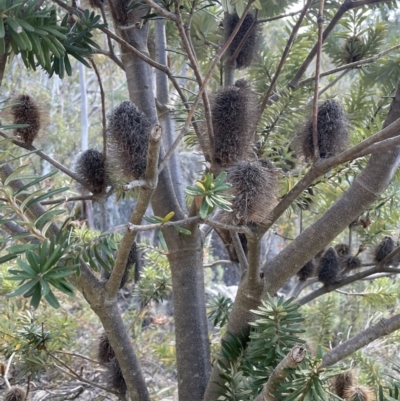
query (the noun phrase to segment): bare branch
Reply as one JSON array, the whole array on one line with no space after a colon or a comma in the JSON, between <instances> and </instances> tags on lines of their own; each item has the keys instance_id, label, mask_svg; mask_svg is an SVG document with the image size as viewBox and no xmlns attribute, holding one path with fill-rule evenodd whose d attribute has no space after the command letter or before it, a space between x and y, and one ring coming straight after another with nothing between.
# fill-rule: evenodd
<instances>
[{"instance_id":1,"label":"bare branch","mask_svg":"<svg viewBox=\"0 0 400 401\"><path fill-rule=\"evenodd\" d=\"M93 200L96 198L92 195L88 195L86 196L66 197L63 197L51 200L41 202L42 205L49 205L62 203L67 202L83 201L88 200Z\"/></svg>"},{"instance_id":2,"label":"bare branch","mask_svg":"<svg viewBox=\"0 0 400 401\"><path fill-rule=\"evenodd\" d=\"M265 19L261 19L257 21L257 24L265 23L281 19L293 16L301 13L302 11L302 9L290 13L284 14L269 18Z\"/></svg>"},{"instance_id":3,"label":"bare branch","mask_svg":"<svg viewBox=\"0 0 400 401\"><path fill-rule=\"evenodd\" d=\"M131 216L130 223L134 225L138 225L140 224L150 202L153 193L157 186L158 178L157 166L158 164L158 157L160 152L161 136L161 128L159 125L155 125L151 131L149 145L146 171L144 176L149 186L141 188L137 202ZM130 250L136 236L136 231L131 231L127 230L121 242L120 246L111 275L106 285L106 289L111 299L114 298L117 293L124 273Z\"/></svg>"},{"instance_id":4,"label":"bare branch","mask_svg":"<svg viewBox=\"0 0 400 401\"><path fill-rule=\"evenodd\" d=\"M149 231L168 227L184 225L191 224L199 220L199 216L193 216L195 217L184 218L186 219L175 221L171 221L164 223L153 224L145 225L136 225L129 223L128 222L127 226L121 226L124 227L129 231L134 232Z\"/></svg>"},{"instance_id":5,"label":"bare branch","mask_svg":"<svg viewBox=\"0 0 400 401\"><path fill-rule=\"evenodd\" d=\"M160 15L166 18L175 22L179 19L175 13L172 13L163 8L153 0L145 0L148 5L152 8Z\"/></svg>"},{"instance_id":6,"label":"bare branch","mask_svg":"<svg viewBox=\"0 0 400 401\"><path fill-rule=\"evenodd\" d=\"M249 266L247 259L247 258L244 251L237 232L230 232L230 233L235 250L239 260L239 263L241 267L242 271L248 270Z\"/></svg>"},{"instance_id":7,"label":"bare branch","mask_svg":"<svg viewBox=\"0 0 400 401\"><path fill-rule=\"evenodd\" d=\"M255 399L255 401L276 401L277 399L272 394L276 389L278 384L285 380L289 373L289 369L293 369L303 362L307 352L306 349L299 345L295 345L291 350L281 362L277 365L264 386L261 392Z\"/></svg>"},{"instance_id":8,"label":"bare branch","mask_svg":"<svg viewBox=\"0 0 400 401\"><path fill-rule=\"evenodd\" d=\"M106 56L116 63L124 72L125 69L123 65L121 60L115 55L109 51L102 49L94 49L93 52L93 54L101 54ZM111 38L107 37L109 41L109 39Z\"/></svg>"},{"instance_id":9,"label":"bare branch","mask_svg":"<svg viewBox=\"0 0 400 401\"><path fill-rule=\"evenodd\" d=\"M299 29L308 9L311 4L312 0L307 0L307 3L305 4L298 20L292 31L285 48L278 66L276 72L260 106L258 121L260 120L263 113L271 95L274 90L279 77L291 48L294 41L297 35Z\"/></svg>"},{"instance_id":10,"label":"bare branch","mask_svg":"<svg viewBox=\"0 0 400 401\"><path fill-rule=\"evenodd\" d=\"M344 77L350 70L351 69L346 69L338 76L328 84L320 91L319 92L319 96L320 96L330 88L332 87Z\"/></svg>"},{"instance_id":11,"label":"bare branch","mask_svg":"<svg viewBox=\"0 0 400 401\"><path fill-rule=\"evenodd\" d=\"M320 0L319 7L319 11L317 19L318 23L318 32L317 51L316 68L315 77L314 96L313 101L312 124L312 131L314 151L314 161L318 160L320 156L319 152L318 137L318 109L319 89L319 85L321 62L322 45L323 25L324 19L323 15L324 5L324 0Z\"/></svg>"},{"instance_id":12,"label":"bare branch","mask_svg":"<svg viewBox=\"0 0 400 401\"><path fill-rule=\"evenodd\" d=\"M323 356L321 368L333 365L339 361L349 356L370 343L395 331L400 329L400 313L388 319L381 319L380 322L359 333L355 336L339 345Z\"/></svg>"},{"instance_id":13,"label":"bare branch","mask_svg":"<svg viewBox=\"0 0 400 401\"><path fill-rule=\"evenodd\" d=\"M205 218L207 219L201 219L200 221L213 227L222 229L227 230L232 232L243 233L251 237L255 236L254 235L250 229L246 226L237 226L223 223L215 220L211 220L210 218Z\"/></svg>"},{"instance_id":14,"label":"bare branch","mask_svg":"<svg viewBox=\"0 0 400 401\"><path fill-rule=\"evenodd\" d=\"M206 268L212 267L220 264L232 264L232 261L230 260L217 260L215 261L214 261L208 264L204 264L203 267Z\"/></svg>"}]
</instances>

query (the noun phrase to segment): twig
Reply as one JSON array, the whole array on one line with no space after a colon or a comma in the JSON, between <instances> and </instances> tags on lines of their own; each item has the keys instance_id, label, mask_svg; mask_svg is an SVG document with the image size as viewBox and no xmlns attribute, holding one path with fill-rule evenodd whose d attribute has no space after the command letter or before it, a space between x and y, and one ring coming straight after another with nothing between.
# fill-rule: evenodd
<instances>
[{"instance_id":1,"label":"twig","mask_svg":"<svg viewBox=\"0 0 400 401\"><path fill-rule=\"evenodd\" d=\"M382 319L375 325L370 327L363 331L362 331L352 338L344 342L325 354L322 360L321 368L333 365L343 359L375 340L387 335L399 329L400 329L400 313L388 319Z\"/></svg>"},{"instance_id":2,"label":"twig","mask_svg":"<svg viewBox=\"0 0 400 401\"><path fill-rule=\"evenodd\" d=\"M3 375L7 388L10 389L11 387L11 386L8 380L8 373L13 359L15 355L15 352L13 352L10 357L8 361L5 369L4 376Z\"/></svg>"},{"instance_id":3,"label":"twig","mask_svg":"<svg viewBox=\"0 0 400 401\"><path fill-rule=\"evenodd\" d=\"M115 56L109 51L102 49L94 49L93 52L93 54L99 54L107 56L110 60L114 61L124 72L125 70L121 60L116 56ZM109 40L110 39L107 35L107 39Z\"/></svg>"},{"instance_id":4,"label":"twig","mask_svg":"<svg viewBox=\"0 0 400 401\"><path fill-rule=\"evenodd\" d=\"M243 233L251 237L255 236L254 235L250 229L246 226L237 226L224 223L214 220L209 219L211 218L207 218L203 219L200 219L200 221L213 227L222 229L227 230L232 232Z\"/></svg>"},{"instance_id":5,"label":"twig","mask_svg":"<svg viewBox=\"0 0 400 401\"><path fill-rule=\"evenodd\" d=\"M290 13L284 14L269 18L263 19L258 20L257 23L258 24L269 22L293 16L301 13L302 11L302 9Z\"/></svg>"},{"instance_id":6,"label":"twig","mask_svg":"<svg viewBox=\"0 0 400 401\"><path fill-rule=\"evenodd\" d=\"M55 167L63 172L67 175L69 176L79 183L84 187L86 187L84 182L80 180L80 178L72 171L46 154L40 150L39 150L34 146L28 143L20 142L22 141L13 140L12 142L16 145L27 150L31 151L35 151L36 154L43 159L47 161ZM0 131L0 135L5 138L10 138L8 135L3 132Z\"/></svg>"},{"instance_id":7,"label":"twig","mask_svg":"<svg viewBox=\"0 0 400 401\"><path fill-rule=\"evenodd\" d=\"M330 88L332 87L346 75L350 70L351 69L346 69L338 76L328 84L320 91L318 95L320 96Z\"/></svg>"},{"instance_id":8,"label":"twig","mask_svg":"<svg viewBox=\"0 0 400 401\"><path fill-rule=\"evenodd\" d=\"M248 270L249 266L249 264L241 243L237 232L233 232L231 231L230 233L235 250L239 260L239 263L241 267L242 271Z\"/></svg>"},{"instance_id":9,"label":"twig","mask_svg":"<svg viewBox=\"0 0 400 401\"><path fill-rule=\"evenodd\" d=\"M143 179L138 179L140 180L135 180L129 183L123 185L122 189L125 191L128 191L134 188L140 187L147 186L147 181Z\"/></svg>"},{"instance_id":10,"label":"twig","mask_svg":"<svg viewBox=\"0 0 400 401\"><path fill-rule=\"evenodd\" d=\"M302 363L307 353L306 349L299 345L295 345L291 350L280 363L276 366L274 370L270 376L266 384L265 383L261 392L255 399L255 401L275 401L277 400L272 394L276 389L279 383L285 380L288 375L290 371L289 369L293 369L297 367L301 363Z\"/></svg>"},{"instance_id":11,"label":"twig","mask_svg":"<svg viewBox=\"0 0 400 401\"><path fill-rule=\"evenodd\" d=\"M106 114L105 99L105 95L102 82L101 77L96 64L93 59L89 59L90 62L95 72L99 85L101 98L102 116L102 123L103 145L103 163L106 163L107 155L107 148L106 127ZM100 1L102 9L104 8L102 1Z\"/></svg>"},{"instance_id":12,"label":"twig","mask_svg":"<svg viewBox=\"0 0 400 401\"><path fill-rule=\"evenodd\" d=\"M191 224L194 222L199 220L199 216L193 216L195 217L190 217L182 220L174 221L170 221L165 223L161 223L145 225L136 225L129 223L127 224L126 229L132 232L136 232L149 231L166 227L176 226L183 225Z\"/></svg>"},{"instance_id":13,"label":"twig","mask_svg":"<svg viewBox=\"0 0 400 401\"><path fill-rule=\"evenodd\" d=\"M55 199L41 202L42 205L49 205L67 202L81 201L86 200L92 200L96 199L92 196L94 195L87 195L87 196L65 197Z\"/></svg>"},{"instance_id":14,"label":"twig","mask_svg":"<svg viewBox=\"0 0 400 401\"><path fill-rule=\"evenodd\" d=\"M167 10L163 8L154 1L152 0L145 0L148 5L152 8L160 15L175 22L176 22L178 18L176 14L168 11Z\"/></svg>"},{"instance_id":15,"label":"twig","mask_svg":"<svg viewBox=\"0 0 400 401\"><path fill-rule=\"evenodd\" d=\"M140 224L150 202L153 193L157 186L158 180L158 173L157 169L158 161L158 157L160 152L161 136L161 128L159 125L155 125L150 133L150 137L145 178L149 186L140 189L138 200L131 216L130 223L134 225L138 225ZM136 236L136 231L126 230L118 251L114 266L109 279L106 285L106 289L111 299L117 295L123 274L124 274L126 265L131 248Z\"/></svg>"},{"instance_id":16,"label":"twig","mask_svg":"<svg viewBox=\"0 0 400 401\"><path fill-rule=\"evenodd\" d=\"M275 74L269 87L265 95L260 107L258 121L260 120L263 113L271 95L275 88L277 82L293 43L297 35L297 33L300 28L301 24L312 1L313 0L307 0L307 2L304 6L297 22L292 31L285 48Z\"/></svg>"},{"instance_id":17,"label":"twig","mask_svg":"<svg viewBox=\"0 0 400 401\"><path fill-rule=\"evenodd\" d=\"M370 58L351 63L332 69L320 74L320 78L330 75L334 74L338 72L349 70L361 67L362 65L369 64L376 61L380 58L396 50L400 49L400 45L395 45L397 46L392 47L381 52ZM303 80L298 83L297 88L308 84L314 81L316 77L314 76Z\"/></svg>"},{"instance_id":18,"label":"twig","mask_svg":"<svg viewBox=\"0 0 400 401\"><path fill-rule=\"evenodd\" d=\"M230 260L216 260L218 261L214 261L208 264L204 264L203 267L206 268L212 267L217 265L220 264L232 264L232 261Z\"/></svg>"},{"instance_id":19,"label":"twig","mask_svg":"<svg viewBox=\"0 0 400 401\"><path fill-rule=\"evenodd\" d=\"M318 160L320 156L319 152L318 137L318 103L320 71L321 64L322 42L324 15L323 17L324 4L324 0L320 0L319 7L319 11L317 19L318 23L318 31L317 52L316 65L315 80L314 93L313 104L312 125L313 129L312 131L314 151L314 161Z\"/></svg>"},{"instance_id":20,"label":"twig","mask_svg":"<svg viewBox=\"0 0 400 401\"><path fill-rule=\"evenodd\" d=\"M72 356L80 358L88 361L95 364L99 364L99 362L88 357L77 353L75 353L64 351L54 351L52 352L63 354Z\"/></svg>"}]
</instances>

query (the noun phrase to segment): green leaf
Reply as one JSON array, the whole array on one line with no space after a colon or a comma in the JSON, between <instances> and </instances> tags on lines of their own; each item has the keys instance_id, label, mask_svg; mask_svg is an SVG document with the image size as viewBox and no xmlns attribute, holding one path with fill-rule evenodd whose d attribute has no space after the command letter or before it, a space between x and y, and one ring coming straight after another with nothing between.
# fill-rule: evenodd
<instances>
[{"instance_id":1,"label":"green leaf","mask_svg":"<svg viewBox=\"0 0 400 401\"><path fill-rule=\"evenodd\" d=\"M60 305L58 301L51 290L51 288L45 297L46 301L54 308L57 309L61 306Z\"/></svg>"},{"instance_id":2,"label":"green leaf","mask_svg":"<svg viewBox=\"0 0 400 401\"><path fill-rule=\"evenodd\" d=\"M199 212L199 216L202 218L206 218L206 217L209 213L209 206L205 200L203 199L201 203L200 209Z\"/></svg>"},{"instance_id":3,"label":"green leaf","mask_svg":"<svg viewBox=\"0 0 400 401\"><path fill-rule=\"evenodd\" d=\"M36 309L38 308L41 298L42 294L41 293L41 287L39 283L34 287L34 289L30 303L33 308Z\"/></svg>"},{"instance_id":4,"label":"green leaf","mask_svg":"<svg viewBox=\"0 0 400 401\"><path fill-rule=\"evenodd\" d=\"M176 229L175 230L184 235L190 236L192 234L190 230L184 228L179 226L172 226Z\"/></svg>"},{"instance_id":5,"label":"green leaf","mask_svg":"<svg viewBox=\"0 0 400 401\"><path fill-rule=\"evenodd\" d=\"M6 295L7 298L9 298L20 295L32 288L38 281L38 279L33 279L31 280L19 287L13 292Z\"/></svg>"}]
</instances>

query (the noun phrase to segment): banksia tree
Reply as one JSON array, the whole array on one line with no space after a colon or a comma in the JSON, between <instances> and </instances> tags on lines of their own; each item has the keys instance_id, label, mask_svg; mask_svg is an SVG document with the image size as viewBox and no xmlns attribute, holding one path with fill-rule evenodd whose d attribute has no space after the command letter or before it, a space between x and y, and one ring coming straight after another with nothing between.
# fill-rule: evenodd
<instances>
[{"instance_id":1,"label":"banksia tree","mask_svg":"<svg viewBox=\"0 0 400 401\"><path fill-rule=\"evenodd\" d=\"M124 101L108 114L107 141L109 150L108 152L107 169L112 176L122 175L127 180L133 180L143 177L146 169L147 155L150 131L153 125L146 115L139 110L131 101Z\"/></svg>"},{"instance_id":2,"label":"banksia tree","mask_svg":"<svg viewBox=\"0 0 400 401\"><path fill-rule=\"evenodd\" d=\"M388 236L385 236L383 240L378 244L375 250L374 259L374 261L378 263L380 262L395 249L395 244L392 238Z\"/></svg>"},{"instance_id":3,"label":"banksia tree","mask_svg":"<svg viewBox=\"0 0 400 401\"><path fill-rule=\"evenodd\" d=\"M117 359L113 358L110 362L107 363L107 380L110 386L111 387L121 394L125 394L127 390L126 384L124 379L122 373L120 366Z\"/></svg>"},{"instance_id":4,"label":"banksia tree","mask_svg":"<svg viewBox=\"0 0 400 401\"><path fill-rule=\"evenodd\" d=\"M254 94L246 80L239 80L234 85L222 89L215 95L212 107L212 114L214 137L214 152L216 160L224 166L244 159L251 153L251 146L255 139L254 118L254 112L256 107Z\"/></svg>"},{"instance_id":5,"label":"banksia tree","mask_svg":"<svg viewBox=\"0 0 400 401\"><path fill-rule=\"evenodd\" d=\"M5 113L5 115L12 119L13 124L29 124L29 127L15 129L14 134L20 138L23 142L31 144L38 136L40 130L44 123L44 112L34 98L26 94L18 94L13 96L10 101L12 105Z\"/></svg>"},{"instance_id":6,"label":"banksia tree","mask_svg":"<svg viewBox=\"0 0 400 401\"><path fill-rule=\"evenodd\" d=\"M231 57L235 52L250 29L252 29L246 41L237 56L236 61L236 68L239 69L250 66L256 52L258 32L257 25L252 28L252 25L255 19L253 14L249 13L246 16L242 24L227 51L227 55ZM228 16L228 28L226 31L226 37L229 38L236 26L239 20L239 16L235 13Z\"/></svg>"},{"instance_id":7,"label":"banksia tree","mask_svg":"<svg viewBox=\"0 0 400 401\"><path fill-rule=\"evenodd\" d=\"M265 159L261 161L253 162L242 161L236 164L228 171L228 180L232 185L232 192L235 197L232 203L232 212L228 215L236 224L246 224L251 222L260 224L267 221L269 214L275 205L277 200L278 184L275 168L270 161Z\"/></svg>"},{"instance_id":8,"label":"banksia tree","mask_svg":"<svg viewBox=\"0 0 400 401\"><path fill-rule=\"evenodd\" d=\"M318 280L325 285L329 285L333 284L337 281L339 270L339 262L337 254L334 248L330 247L324 254L321 258L319 262L318 271Z\"/></svg>"},{"instance_id":9,"label":"banksia tree","mask_svg":"<svg viewBox=\"0 0 400 401\"><path fill-rule=\"evenodd\" d=\"M26 401L26 391L22 388L18 386L13 386L5 393L4 397L4 401Z\"/></svg>"},{"instance_id":10,"label":"banksia tree","mask_svg":"<svg viewBox=\"0 0 400 401\"><path fill-rule=\"evenodd\" d=\"M345 148L348 140L349 130L349 121L343 108L339 102L333 99L329 99L320 104L318 108L318 120L317 124L319 153L321 158L328 158L338 154ZM299 150L306 160L311 161L314 157L313 130L312 116L310 116L299 135L299 143L301 143L301 150Z\"/></svg>"},{"instance_id":11,"label":"banksia tree","mask_svg":"<svg viewBox=\"0 0 400 401\"><path fill-rule=\"evenodd\" d=\"M105 188L107 180L106 179L106 172L104 163L103 154L95 149L88 149L79 156L75 166L75 170L81 181L85 183L85 186L95 194L101 193Z\"/></svg>"},{"instance_id":12,"label":"banksia tree","mask_svg":"<svg viewBox=\"0 0 400 401\"><path fill-rule=\"evenodd\" d=\"M332 384L333 389L332 387L334 393L338 396L342 398L344 397L344 393L347 388L353 387L356 383L356 382L353 369L348 371L340 374L334 377Z\"/></svg>"},{"instance_id":13,"label":"banksia tree","mask_svg":"<svg viewBox=\"0 0 400 401\"><path fill-rule=\"evenodd\" d=\"M304 281L313 276L315 271L315 264L313 259L308 262L298 271L297 275L299 279L299 280Z\"/></svg>"},{"instance_id":14,"label":"banksia tree","mask_svg":"<svg viewBox=\"0 0 400 401\"><path fill-rule=\"evenodd\" d=\"M115 356L114 350L113 350L105 333L104 333L100 336L98 346L98 361L102 364L106 364L110 362Z\"/></svg>"},{"instance_id":15,"label":"banksia tree","mask_svg":"<svg viewBox=\"0 0 400 401\"><path fill-rule=\"evenodd\" d=\"M343 399L347 401L372 401L373 399L373 394L371 390L367 387L365 386L353 386L345 389L343 396Z\"/></svg>"}]
</instances>

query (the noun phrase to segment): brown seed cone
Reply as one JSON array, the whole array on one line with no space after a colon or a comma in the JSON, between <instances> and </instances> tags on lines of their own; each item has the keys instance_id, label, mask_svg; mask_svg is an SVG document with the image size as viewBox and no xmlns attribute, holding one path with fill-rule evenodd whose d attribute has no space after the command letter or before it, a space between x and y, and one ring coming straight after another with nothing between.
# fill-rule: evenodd
<instances>
[{"instance_id":1,"label":"brown seed cone","mask_svg":"<svg viewBox=\"0 0 400 401\"><path fill-rule=\"evenodd\" d=\"M395 244L392 238L388 236L385 236L383 240L378 244L375 250L374 261L378 263L380 262L395 249Z\"/></svg>"},{"instance_id":2,"label":"brown seed cone","mask_svg":"<svg viewBox=\"0 0 400 401\"><path fill-rule=\"evenodd\" d=\"M315 264L313 259L312 259L303 266L297 273L297 275L300 281L304 281L311 277L313 277L315 272Z\"/></svg>"},{"instance_id":3,"label":"brown seed cone","mask_svg":"<svg viewBox=\"0 0 400 401\"><path fill-rule=\"evenodd\" d=\"M75 170L80 179L85 183L86 187L90 190L95 194L101 193L107 184L107 177L102 153L94 149L88 149L79 156L76 162L75 166Z\"/></svg>"},{"instance_id":4,"label":"brown seed cone","mask_svg":"<svg viewBox=\"0 0 400 401\"><path fill-rule=\"evenodd\" d=\"M25 390L19 386L13 386L5 393L4 397L4 401L27 401L26 396L26 390Z\"/></svg>"},{"instance_id":5,"label":"brown seed cone","mask_svg":"<svg viewBox=\"0 0 400 401\"><path fill-rule=\"evenodd\" d=\"M20 138L24 142L30 144L38 137L40 129L47 124L47 119L43 110L39 103L31 96L26 94L15 94L10 100L11 107L2 113L5 117L11 119L13 124L29 124L29 126L25 128L19 128L14 130L14 135Z\"/></svg>"},{"instance_id":6,"label":"brown seed cone","mask_svg":"<svg viewBox=\"0 0 400 401\"><path fill-rule=\"evenodd\" d=\"M116 177L121 174L124 179L129 181L143 177L146 169L148 145L150 132L153 125L146 115L139 110L131 101L124 101L108 114L107 141L108 147L107 170L112 177Z\"/></svg>"},{"instance_id":7,"label":"brown seed cone","mask_svg":"<svg viewBox=\"0 0 400 401\"><path fill-rule=\"evenodd\" d=\"M236 164L228 171L228 180L232 185L232 193L235 197L232 203L232 211L229 215L228 219L237 224L246 224L251 222L259 224L267 221L270 213L277 201L278 189L277 173L274 167L270 161L265 159L255 162L249 162L243 161Z\"/></svg>"},{"instance_id":8,"label":"brown seed cone","mask_svg":"<svg viewBox=\"0 0 400 401\"><path fill-rule=\"evenodd\" d=\"M118 393L125 394L127 390L126 384L124 379L122 373L120 366L116 358L114 358L108 363L107 364L107 378L110 386L115 389Z\"/></svg>"},{"instance_id":9,"label":"brown seed cone","mask_svg":"<svg viewBox=\"0 0 400 401\"><path fill-rule=\"evenodd\" d=\"M318 271L318 280L325 285L329 285L333 284L337 281L339 270L339 260L336 252L334 248L330 247L321 258L319 262Z\"/></svg>"},{"instance_id":10,"label":"brown seed cone","mask_svg":"<svg viewBox=\"0 0 400 401\"><path fill-rule=\"evenodd\" d=\"M356 256L348 255L342 258L341 259L341 268L347 271L354 270L362 267L362 262L360 258Z\"/></svg>"},{"instance_id":11,"label":"brown seed cone","mask_svg":"<svg viewBox=\"0 0 400 401\"><path fill-rule=\"evenodd\" d=\"M333 383L333 392L338 396L342 398L344 397L344 393L347 388L352 387L356 384L356 381L354 376L354 372L352 369L348 371L340 374L334 377Z\"/></svg>"},{"instance_id":12,"label":"brown seed cone","mask_svg":"<svg viewBox=\"0 0 400 401\"><path fill-rule=\"evenodd\" d=\"M364 386L353 386L345 389L344 392L343 396L344 400L349 401L372 401L373 399L373 393L368 387Z\"/></svg>"},{"instance_id":13,"label":"brown seed cone","mask_svg":"<svg viewBox=\"0 0 400 401\"><path fill-rule=\"evenodd\" d=\"M105 364L111 361L115 356L115 354L113 350L105 333L104 333L100 336L99 340L98 349L98 359L101 364Z\"/></svg>"},{"instance_id":14,"label":"brown seed cone","mask_svg":"<svg viewBox=\"0 0 400 401\"><path fill-rule=\"evenodd\" d=\"M236 59L236 68L241 69L250 66L256 51L258 39L258 30L256 26L252 31L238 55ZM233 55L253 23L254 21L254 15L250 13L246 15L246 16L241 26L232 42L227 51L228 56L232 56ZM226 39L228 39L232 33L240 19L236 13L234 14L230 14L229 17L228 28L226 32Z\"/></svg>"},{"instance_id":15,"label":"brown seed cone","mask_svg":"<svg viewBox=\"0 0 400 401\"><path fill-rule=\"evenodd\" d=\"M225 166L244 159L251 153L251 147L255 139L254 118L253 114L256 109L255 95L248 84L246 80L239 80L232 86L224 88L217 92L213 99L212 110L212 114L214 137L214 152L216 160L223 166Z\"/></svg>"},{"instance_id":16,"label":"brown seed cone","mask_svg":"<svg viewBox=\"0 0 400 401\"><path fill-rule=\"evenodd\" d=\"M349 121L343 108L339 102L333 99L329 99L320 104L318 108L318 121L317 125L318 131L318 145L321 158L328 158L338 154L346 147L349 133ZM313 160L314 156L313 131L312 116L310 116L299 135L299 142L302 148L297 151L302 154L307 161Z\"/></svg>"}]
</instances>

